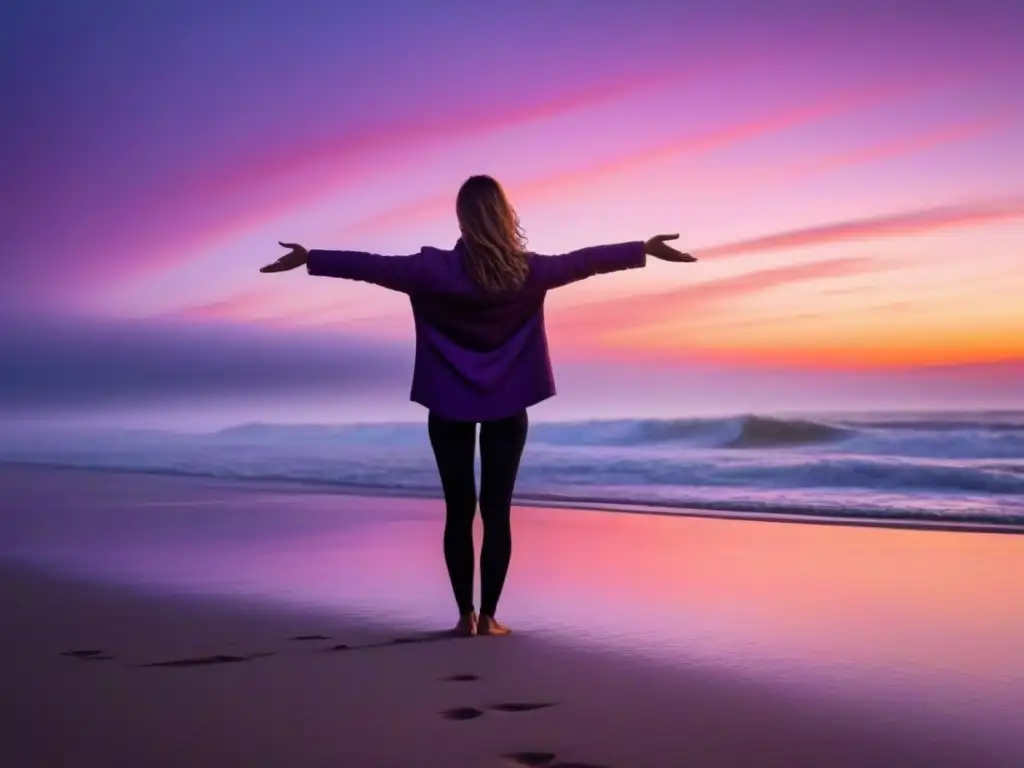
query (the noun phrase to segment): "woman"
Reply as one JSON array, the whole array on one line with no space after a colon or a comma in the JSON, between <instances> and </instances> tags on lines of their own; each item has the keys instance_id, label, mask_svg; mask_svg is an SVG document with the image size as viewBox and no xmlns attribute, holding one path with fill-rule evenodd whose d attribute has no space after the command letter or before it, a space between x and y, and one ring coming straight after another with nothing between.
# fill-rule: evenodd
<instances>
[{"instance_id":1,"label":"woman","mask_svg":"<svg viewBox=\"0 0 1024 768\"><path fill-rule=\"evenodd\" d=\"M527 408L555 395L542 309L547 291L598 274L645 266L646 255L672 262L697 261L665 244L679 235L659 235L648 240L587 248L548 258L527 252L519 219L499 184L489 176L472 176L460 188L455 207L462 236L450 251L426 247L409 256L386 256L354 251L307 250L299 244L280 244L291 251L260 272L280 272L306 265L309 274L366 281L409 295L416 329L416 348L411 400L429 409L428 430L446 502L444 555L460 617L454 632L464 635L506 635L510 630L494 618L511 556L510 506L528 427ZM477 423L480 427L481 479L479 503L484 530L481 558L481 598L479 618L473 603L474 556L472 525L477 503L474 462Z\"/></svg>"}]
</instances>

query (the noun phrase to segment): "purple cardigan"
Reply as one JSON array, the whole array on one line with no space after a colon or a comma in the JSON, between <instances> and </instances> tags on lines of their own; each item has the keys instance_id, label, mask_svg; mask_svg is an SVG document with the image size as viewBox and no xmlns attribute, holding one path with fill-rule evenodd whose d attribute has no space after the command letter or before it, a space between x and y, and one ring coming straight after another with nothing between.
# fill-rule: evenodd
<instances>
[{"instance_id":1,"label":"purple cardigan","mask_svg":"<svg viewBox=\"0 0 1024 768\"><path fill-rule=\"evenodd\" d=\"M411 400L448 419L475 422L509 417L556 394L545 330L543 308L547 291L598 274L643 267L646 260L643 241L586 248L557 256L531 255L529 275L522 289L500 296L488 295L474 283L464 267L465 247L460 239L451 251L427 247L410 256L386 256L354 251L310 250L307 264L308 274L365 281L409 295L416 329L416 351Z\"/></svg>"}]
</instances>

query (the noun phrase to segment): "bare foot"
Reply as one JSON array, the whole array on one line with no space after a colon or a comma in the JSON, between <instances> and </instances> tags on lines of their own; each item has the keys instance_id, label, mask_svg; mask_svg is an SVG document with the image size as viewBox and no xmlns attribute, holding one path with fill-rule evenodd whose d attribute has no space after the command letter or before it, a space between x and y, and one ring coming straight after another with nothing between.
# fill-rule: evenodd
<instances>
[{"instance_id":1,"label":"bare foot","mask_svg":"<svg viewBox=\"0 0 1024 768\"><path fill-rule=\"evenodd\" d=\"M478 631L478 620L475 611L462 615L454 629L451 634L462 637L470 637L476 635Z\"/></svg>"},{"instance_id":2,"label":"bare foot","mask_svg":"<svg viewBox=\"0 0 1024 768\"><path fill-rule=\"evenodd\" d=\"M502 635L507 635L512 632L507 626L500 624L494 617L481 614L478 621L477 634L482 635L491 635L495 636Z\"/></svg>"}]
</instances>

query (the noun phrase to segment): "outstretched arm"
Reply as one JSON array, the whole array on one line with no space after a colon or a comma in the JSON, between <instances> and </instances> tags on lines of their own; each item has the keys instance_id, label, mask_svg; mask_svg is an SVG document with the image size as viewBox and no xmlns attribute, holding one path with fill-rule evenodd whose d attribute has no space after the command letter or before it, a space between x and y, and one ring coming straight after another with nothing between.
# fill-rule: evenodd
<instances>
[{"instance_id":1,"label":"outstretched arm","mask_svg":"<svg viewBox=\"0 0 1024 768\"><path fill-rule=\"evenodd\" d=\"M262 268L260 272L272 272L285 271L305 265L309 275L342 278L363 281L405 293L412 293L422 280L423 261L421 253L408 256L386 256L358 251L308 250L299 244L279 243L292 251L273 263Z\"/></svg>"},{"instance_id":2,"label":"outstretched arm","mask_svg":"<svg viewBox=\"0 0 1024 768\"><path fill-rule=\"evenodd\" d=\"M598 274L643 267L647 261L642 241L626 243L588 247L560 255L548 256L537 256L531 259L530 264L531 271L536 271L539 280L547 290L573 283Z\"/></svg>"},{"instance_id":3,"label":"outstretched arm","mask_svg":"<svg viewBox=\"0 0 1024 768\"><path fill-rule=\"evenodd\" d=\"M412 293L422 281L422 253L404 256L386 256L363 252L314 249L309 252L306 266L309 275L342 278L363 281L405 293Z\"/></svg>"},{"instance_id":4,"label":"outstretched arm","mask_svg":"<svg viewBox=\"0 0 1024 768\"><path fill-rule=\"evenodd\" d=\"M531 270L537 269L540 280L547 289L559 287L599 274L643 267L646 263L646 256L651 255L664 260L686 262L697 261L694 257L680 252L664 244L666 240L675 239L679 235L659 235L647 241L635 241L617 244L590 247L555 256L541 257L531 260Z\"/></svg>"}]
</instances>

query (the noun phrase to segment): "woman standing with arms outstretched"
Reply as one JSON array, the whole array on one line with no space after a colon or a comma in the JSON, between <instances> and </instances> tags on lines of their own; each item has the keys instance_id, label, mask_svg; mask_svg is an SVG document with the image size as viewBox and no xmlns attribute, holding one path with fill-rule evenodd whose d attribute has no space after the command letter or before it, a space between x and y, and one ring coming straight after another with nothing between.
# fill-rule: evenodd
<instances>
[{"instance_id":1,"label":"woman standing with arms outstretched","mask_svg":"<svg viewBox=\"0 0 1024 768\"><path fill-rule=\"evenodd\" d=\"M410 296L417 336L411 399L429 409L428 430L446 502L444 555L460 617L454 632L466 635L504 635L511 631L494 618L511 557L510 505L528 429L527 408L555 395L542 309L547 291L598 274L643 267L648 255L670 262L692 262L696 259L665 244L679 235L659 235L648 240L586 248L557 256L539 256L527 251L520 221L500 185L490 176L472 176L460 187L455 204L461 237L450 251L427 247L409 256L386 256L354 251L309 250L297 244L280 243L291 251L260 272L279 272L306 266L309 274L366 281ZM474 609L473 586L475 565L472 526L477 504L474 464L477 423L480 427L481 480L479 503L484 530L481 558L481 598L479 618Z\"/></svg>"}]
</instances>

